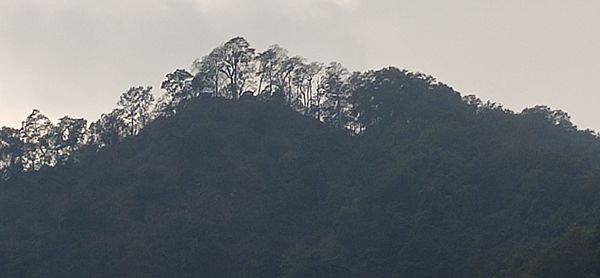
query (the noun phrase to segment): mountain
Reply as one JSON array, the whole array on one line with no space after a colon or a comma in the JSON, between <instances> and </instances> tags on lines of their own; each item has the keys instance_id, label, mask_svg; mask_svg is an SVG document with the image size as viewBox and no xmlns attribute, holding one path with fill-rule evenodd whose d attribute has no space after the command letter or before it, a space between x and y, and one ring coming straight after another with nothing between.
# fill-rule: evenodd
<instances>
[{"instance_id":1,"label":"mountain","mask_svg":"<svg viewBox=\"0 0 600 278\"><path fill-rule=\"evenodd\" d=\"M357 116L345 128L333 121L328 124L290 108L285 98L227 100L216 98L195 98L183 103L174 115L156 119L136 135L101 149L83 149L77 160L64 165L21 174L0 182L0 273L1 277L553 277L600 277L600 233L597 228L600 207L600 140L588 131L577 130L562 113L539 106L518 114L473 98L463 98L448 86L392 68L355 76L353 94L348 100Z\"/></svg>"}]
</instances>

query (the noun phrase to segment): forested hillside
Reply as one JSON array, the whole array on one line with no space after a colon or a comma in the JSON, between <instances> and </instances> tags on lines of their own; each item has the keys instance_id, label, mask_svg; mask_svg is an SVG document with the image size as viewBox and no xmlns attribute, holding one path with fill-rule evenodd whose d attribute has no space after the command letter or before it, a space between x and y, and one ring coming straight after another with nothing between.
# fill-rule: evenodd
<instances>
[{"instance_id":1,"label":"forested hillside","mask_svg":"<svg viewBox=\"0 0 600 278\"><path fill-rule=\"evenodd\" d=\"M277 45L257 54L243 38L235 38L193 63L191 71L177 70L169 74L161 87L166 91L156 102L149 87L132 87L119 100L118 107L88 126L85 120L64 117L56 125L35 109L20 129L4 128L0 134L0 277L600 277L600 140L594 132L578 130L565 112L538 105L516 113L472 96L464 96L429 76L392 67L374 71L350 73L336 62L326 66L289 55Z\"/></svg>"}]
</instances>

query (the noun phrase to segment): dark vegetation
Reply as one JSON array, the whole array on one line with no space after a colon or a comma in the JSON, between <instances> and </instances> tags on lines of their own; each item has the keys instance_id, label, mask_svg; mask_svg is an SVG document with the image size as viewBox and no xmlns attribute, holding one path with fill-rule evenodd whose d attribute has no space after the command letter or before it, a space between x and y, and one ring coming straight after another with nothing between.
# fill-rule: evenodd
<instances>
[{"instance_id":1,"label":"dark vegetation","mask_svg":"<svg viewBox=\"0 0 600 278\"><path fill-rule=\"evenodd\" d=\"M0 181L0 277L600 277L600 139L592 132L578 130L563 111L537 106L516 114L494 103L484 102L472 96L464 97L431 77L394 68L350 74L336 62L324 67L288 56L278 46L257 55L241 38L236 38L194 63L194 74L179 70L169 74L162 87L167 91L155 104L149 88L133 87L122 97L118 108L87 127L85 121L65 117L55 126L36 110L19 130L3 128L0 143L3 177Z\"/></svg>"}]
</instances>

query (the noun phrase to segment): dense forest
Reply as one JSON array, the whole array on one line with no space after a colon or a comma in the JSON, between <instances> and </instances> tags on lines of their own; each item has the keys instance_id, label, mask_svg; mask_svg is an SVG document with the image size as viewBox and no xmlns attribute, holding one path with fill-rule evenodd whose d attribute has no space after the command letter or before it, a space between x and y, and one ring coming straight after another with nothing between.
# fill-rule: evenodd
<instances>
[{"instance_id":1,"label":"dense forest","mask_svg":"<svg viewBox=\"0 0 600 278\"><path fill-rule=\"evenodd\" d=\"M351 72L338 63L310 62L275 45L259 53L242 37L233 38L192 63L189 70L175 69L162 83L163 94L155 99L151 87L133 86L120 96L116 108L92 122L64 116L55 124L35 109L18 129L5 127L0 132L0 277L600 277L600 139L594 131L577 129L566 112L539 105L517 113L472 95L464 96L428 75L391 67L367 72Z\"/></svg>"}]
</instances>

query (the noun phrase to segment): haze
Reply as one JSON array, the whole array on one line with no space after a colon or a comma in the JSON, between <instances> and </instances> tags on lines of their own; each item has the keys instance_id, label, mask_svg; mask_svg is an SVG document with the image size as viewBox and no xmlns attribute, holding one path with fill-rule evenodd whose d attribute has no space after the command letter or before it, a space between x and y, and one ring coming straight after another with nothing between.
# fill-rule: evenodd
<instances>
[{"instance_id":1,"label":"haze","mask_svg":"<svg viewBox=\"0 0 600 278\"><path fill-rule=\"evenodd\" d=\"M165 74L177 68L188 68L193 60L206 54L214 47L234 36L243 35L259 50L276 43L296 54L318 61L339 61L351 70L376 69L390 65L430 74L464 94L476 94L481 98L503 103L506 107L518 111L525 107L541 104L568 111L579 127L600 130L600 83L596 82L600 72L600 2L592 0L478 1L316 0L219 0L102 0L1 0L0 5L0 125L17 126L34 107L55 119L65 114L94 120L103 112L110 111L122 92L133 85L153 85L156 93Z\"/></svg>"}]
</instances>

